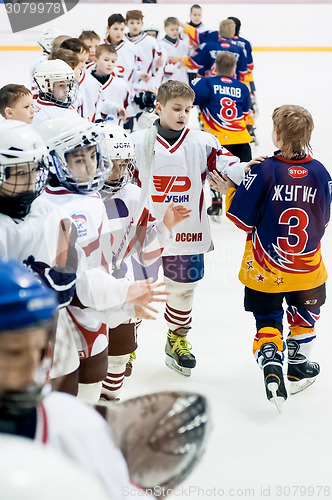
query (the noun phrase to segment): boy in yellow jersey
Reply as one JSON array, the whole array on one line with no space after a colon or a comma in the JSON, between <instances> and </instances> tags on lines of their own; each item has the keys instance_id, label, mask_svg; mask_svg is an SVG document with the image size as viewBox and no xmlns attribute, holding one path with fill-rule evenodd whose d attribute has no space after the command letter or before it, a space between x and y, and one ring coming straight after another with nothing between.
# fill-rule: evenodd
<instances>
[{"instance_id":1,"label":"boy in yellow jersey","mask_svg":"<svg viewBox=\"0 0 332 500\"><path fill-rule=\"evenodd\" d=\"M285 105L273 110L273 142L278 150L263 162L253 167L237 190L228 180L224 181L212 173L214 187L226 193L227 217L247 233L247 240L239 276L245 287L245 310L253 312L256 322L257 333L254 340L253 351L259 366L263 369L267 398L273 401L281 412L281 404L287 397L282 370L285 346L282 330L283 309L282 304L286 300L289 331L286 341L288 352L288 365L287 378L291 382L290 393L293 394L312 384L320 370L319 364L308 360L315 336L315 322L319 319L321 306L325 303L325 285L327 274L321 255L321 241L330 217L331 189L331 177L323 165L310 156L310 139L313 128L313 118L305 108L293 105Z\"/></svg>"}]
</instances>

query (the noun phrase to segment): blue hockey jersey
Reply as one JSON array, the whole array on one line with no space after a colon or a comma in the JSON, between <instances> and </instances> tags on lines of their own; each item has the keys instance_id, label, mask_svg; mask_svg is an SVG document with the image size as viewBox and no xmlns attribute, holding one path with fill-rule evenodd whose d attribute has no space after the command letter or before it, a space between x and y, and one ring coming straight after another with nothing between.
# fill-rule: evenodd
<instances>
[{"instance_id":1,"label":"blue hockey jersey","mask_svg":"<svg viewBox=\"0 0 332 500\"><path fill-rule=\"evenodd\" d=\"M265 292L283 292L312 289L326 282L327 274L321 255L321 240L330 217L331 189L331 177L323 165L309 156L301 160L289 160L277 153L262 163L253 167L237 190L229 189L227 195L227 204L232 199L227 215L237 226L248 233L246 245L239 276L242 283L249 288Z\"/></svg>"}]
</instances>

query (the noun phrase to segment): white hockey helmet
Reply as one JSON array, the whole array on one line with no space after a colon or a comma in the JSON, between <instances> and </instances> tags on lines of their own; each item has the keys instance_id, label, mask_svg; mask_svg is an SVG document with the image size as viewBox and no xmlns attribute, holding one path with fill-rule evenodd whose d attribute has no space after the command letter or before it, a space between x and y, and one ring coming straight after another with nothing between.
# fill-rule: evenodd
<instances>
[{"instance_id":1,"label":"white hockey helmet","mask_svg":"<svg viewBox=\"0 0 332 500\"><path fill-rule=\"evenodd\" d=\"M93 124L87 120L82 118L73 111L70 115L66 113L59 117L54 119L45 121L39 126L38 130L48 148L51 157L54 170L61 184L71 191L77 193L86 194L98 191L102 187L111 167L107 159L104 133ZM68 160L68 156L71 152L75 155L80 154L80 165L69 165ZM93 148L93 157L86 154Z\"/></svg>"},{"instance_id":2,"label":"white hockey helmet","mask_svg":"<svg viewBox=\"0 0 332 500\"><path fill-rule=\"evenodd\" d=\"M135 151L134 146L127 132L121 127L106 121L95 124L105 135L107 156L112 161L112 169L109 174L102 189L103 192L112 194L116 192L129 182L131 181L135 167Z\"/></svg>"},{"instance_id":3,"label":"white hockey helmet","mask_svg":"<svg viewBox=\"0 0 332 500\"><path fill-rule=\"evenodd\" d=\"M0 125L0 212L8 215L12 217L24 217L29 212L31 204L36 197L43 191L48 178L49 166L47 149L43 141L40 136L31 126L20 121L12 120L4 120Z\"/></svg>"},{"instance_id":4,"label":"white hockey helmet","mask_svg":"<svg viewBox=\"0 0 332 500\"><path fill-rule=\"evenodd\" d=\"M47 60L40 63L37 67L33 75L38 87L42 99L55 103L58 106L67 108L76 100L78 91L78 83L75 79L75 74L71 67L64 61L59 59ZM55 98L53 94L53 86L55 82L67 82L69 85L69 91L65 102Z\"/></svg>"},{"instance_id":5,"label":"white hockey helmet","mask_svg":"<svg viewBox=\"0 0 332 500\"><path fill-rule=\"evenodd\" d=\"M49 27L51 28L46 28L44 31L40 36L37 42L43 49L47 54L51 54L54 39L63 34L64 33L55 28Z\"/></svg>"},{"instance_id":6,"label":"white hockey helmet","mask_svg":"<svg viewBox=\"0 0 332 500\"><path fill-rule=\"evenodd\" d=\"M143 31L145 32L150 31L154 31L156 33L156 37L157 37L159 33L159 29L154 23L150 22L146 22L143 27Z\"/></svg>"},{"instance_id":7,"label":"white hockey helmet","mask_svg":"<svg viewBox=\"0 0 332 500\"><path fill-rule=\"evenodd\" d=\"M56 450L37 441L19 436L6 434L0 434L0 458L1 464L0 477L2 498L8 500L69 500L76 498L83 500L88 500L92 498L98 498L98 500L105 500L109 498L99 480L65 455Z\"/></svg>"}]
</instances>

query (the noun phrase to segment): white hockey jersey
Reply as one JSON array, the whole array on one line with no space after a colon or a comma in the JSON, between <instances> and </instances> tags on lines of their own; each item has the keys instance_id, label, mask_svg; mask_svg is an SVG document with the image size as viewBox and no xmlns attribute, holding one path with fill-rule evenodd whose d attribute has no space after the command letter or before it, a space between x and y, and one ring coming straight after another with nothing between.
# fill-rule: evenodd
<instances>
[{"instance_id":1,"label":"white hockey jersey","mask_svg":"<svg viewBox=\"0 0 332 500\"><path fill-rule=\"evenodd\" d=\"M221 172L225 173L235 182L239 184L244 176L244 170L247 163L241 163L238 158L232 155L220 145L217 139L209 133L184 128L179 138L171 147L163 137L158 134L155 143L152 165L153 186L151 197L153 204L154 214L158 219L162 218L167 206L171 202L180 203L192 210L190 216L175 227L175 243L165 251L163 255L186 255L199 254L212 250L213 246L204 197L204 184L209 171L216 169ZM140 185L139 170L144 157L143 152L143 146L146 130L141 130L131 134L131 138L135 145L137 171L136 176Z\"/></svg>"},{"instance_id":2,"label":"white hockey jersey","mask_svg":"<svg viewBox=\"0 0 332 500\"><path fill-rule=\"evenodd\" d=\"M74 113L77 117L77 112L72 105L67 108L60 107L51 102L41 100L38 96L35 102L34 107L35 112L34 115L32 126L37 129L40 125L44 121L52 119L67 113L68 117Z\"/></svg>"},{"instance_id":3,"label":"white hockey jersey","mask_svg":"<svg viewBox=\"0 0 332 500\"><path fill-rule=\"evenodd\" d=\"M113 120L116 125L122 125L123 121L117 113L117 108L120 107L127 109L128 107L130 95L130 89L129 85L125 79L115 76L111 75L108 80L105 84L101 86L101 98L98 107L98 111L103 119L107 118Z\"/></svg>"},{"instance_id":4,"label":"white hockey jersey","mask_svg":"<svg viewBox=\"0 0 332 500\"><path fill-rule=\"evenodd\" d=\"M124 40L114 47L118 55L117 64L114 70L115 75L119 77L123 78L128 82L131 87L136 66L136 53L135 46L131 43L124 37ZM106 38L104 41L106 44L110 44Z\"/></svg>"},{"instance_id":5,"label":"white hockey jersey","mask_svg":"<svg viewBox=\"0 0 332 500\"><path fill-rule=\"evenodd\" d=\"M163 55L158 41L145 33L142 33L136 37L130 38L127 33L125 36L127 40L135 46L137 63L136 65L136 69L133 80L133 91L136 92L143 90L149 90L153 89L157 90L161 82L162 74L162 68L156 68L155 64L157 59ZM149 74L152 78L147 82L139 79L141 74Z\"/></svg>"},{"instance_id":6,"label":"white hockey jersey","mask_svg":"<svg viewBox=\"0 0 332 500\"><path fill-rule=\"evenodd\" d=\"M189 56L190 50L189 43L185 41L178 38L175 44L171 42L164 37L159 43L162 50L167 54L167 58L171 56L178 56L185 57ZM179 66L179 63L174 63L166 61L163 70L162 83L171 79L180 81L188 84L188 79L187 70L185 66Z\"/></svg>"},{"instance_id":7,"label":"white hockey jersey","mask_svg":"<svg viewBox=\"0 0 332 500\"><path fill-rule=\"evenodd\" d=\"M99 117L97 108L99 103L101 99L101 84L93 77L89 71L84 70L81 75L79 82L79 86L78 95L76 100L74 104L73 104L79 115L88 120L93 122Z\"/></svg>"},{"instance_id":8,"label":"white hockey jersey","mask_svg":"<svg viewBox=\"0 0 332 500\"><path fill-rule=\"evenodd\" d=\"M126 496L124 492L131 489L127 466L121 451L115 446L111 431L105 420L94 409L83 403L79 399L67 394L58 392L52 392L46 396L38 407L37 418L37 426L35 440L41 442L71 459L87 473L96 476L105 488L109 499L123 500Z\"/></svg>"}]
</instances>

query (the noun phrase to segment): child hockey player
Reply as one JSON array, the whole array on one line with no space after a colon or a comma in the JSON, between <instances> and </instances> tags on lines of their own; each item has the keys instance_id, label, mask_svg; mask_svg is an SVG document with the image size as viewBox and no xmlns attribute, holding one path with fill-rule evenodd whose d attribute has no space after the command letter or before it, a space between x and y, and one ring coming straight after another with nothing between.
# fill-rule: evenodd
<instances>
[{"instance_id":1,"label":"child hockey player","mask_svg":"<svg viewBox=\"0 0 332 500\"><path fill-rule=\"evenodd\" d=\"M100 95L97 106L97 113L100 113L102 118L114 121L115 124L120 125L126 117L126 110L128 106L130 90L128 83L122 78L115 76L113 72L118 58L117 52L112 45L102 44L97 47L95 56L96 60L96 65L91 67L91 74L100 84Z\"/></svg>"},{"instance_id":2,"label":"child hockey player","mask_svg":"<svg viewBox=\"0 0 332 500\"><path fill-rule=\"evenodd\" d=\"M140 204L141 189L130 182L134 171L135 159L134 147L129 137L123 129L107 123L97 125L106 135L107 153L112 162L113 167L103 187L101 192L109 221L109 230L113 237L112 249L115 257L118 253L127 228L132 218L136 221L134 237L128 241L123 261L117 262L113 274L115 276L127 276L132 279L136 279L135 267L153 265L157 260L160 265L160 258L164 250L171 246L174 240L172 228L190 215L190 210L180 205L169 204L162 221L156 221L151 214L146 201L138 214L137 210ZM129 357L137 348L136 319L132 319L128 323L124 323L114 328L109 329L108 374L103 383L102 398L107 400L117 398L123 383L126 367ZM135 261L131 260L130 255L134 255Z\"/></svg>"},{"instance_id":3,"label":"child hockey player","mask_svg":"<svg viewBox=\"0 0 332 500\"><path fill-rule=\"evenodd\" d=\"M21 121L31 125L34 115L34 110L32 94L25 86L16 84L8 84L0 89L0 113L5 119L9 119Z\"/></svg>"},{"instance_id":4,"label":"child hockey player","mask_svg":"<svg viewBox=\"0 0 332 500\"><path fill-rule=\"evenodd\" d=\"M250 95L248 87L243 83L233 78L237 62L236 57L233 53L226 51L218 53L215 60L216 72L217 76L195 79L191 84L196 96L194 103L199 106L205 131L210 132L218 138L220 144L242 161L250 161L252 157L250 145L251 137L247 129L247 119L250 107ZM219 193L212 190L212 204L208 209L208 213L215 221L219 222L222 211L222 197Z\"/></svg>"},{"instance_id":5,"label":"child hockey player","mask_svg":"<svg viewBox=\"0 0 332 500\"><path fill-rule=\"evenodd\" d=\"M78 38L89 48L89 59L88 57L87 63L95 63L96 48L100 45L100 37L95 31L89 30L85 30L80 34Z\"/></svg>"},{"instance_id":6,"label":"child hockey player","mask_svg":"<svg viewBox=\"0 0 332 500\"><path fill-rule=\"evenodd\" d=\"M318 363L310 361L310 353L315 337L315 322L319 319L321 306L325 303L325 285L327 274L321 255L320 244L330 217L331 189L331 177L323 165L310 156L310 139L313 128L313 118L305 108L293 105L284 105L274 110L272 117L273 123L273 143L278 150L274 155L252 169L237 190L229 184L216 176L214 186L227 193L228 218L248 234L245 250L239 277L245 288L244 307L255 315L257 332L254 340L253 351L258 364L263 370L267 398L276 404L280 412L282 402L288 398L283 376L283 365L285 346L283 338L283 299L287 302L287 316L289 331L286 341L288 356L287 378L291 382L290 393L296 393L313 383L320 370Z\"/></svg>"},{"instance_id":7,"label":"child hockey player","mask_svg":"<svg viewBox=\"0 0 332 500\"><path fill-rule=\"evenodd\" d=\"M248 166L247 163L240 163L238 159L222 148L215 137L205 132L188 129L187 125L195 96L194 92L186 83L175 81L167 81L159 87L156 106L160 119L156 124L158 131L152 163L153 188L151 197L156 216L161 219L169 203L177 201L193 209L190 218L181 222L177 228L174 244L164 252L163 267L165 279L170 296L166 304L165 317L169 330L167 335L166 352L166 364L188 377L196 364L195 356L191 353L191 347L186 337L191 327L193 298L195 288L204 275L204 253L213 249L213 245L205 205L203 188L208 173L216 168L221 171L227 171L236 183L240 183ZM143 159L143 151L142 144L147 130L134 132L131 136L136 148L137 175L139 183Z\"/></svg>"},{"instance_id":8,"label":"child hockey player","mask_svg":"<svg viewBox=\"0 0 332 500\"><path fill-rule=\"evenodd\" d=\"M160 295L164 292L153 291L156 286L147 281L139 281L132 283L125 278L116 279L111 276L112 251L111 247L112 237L109 232L106 211L98 192L103 185L109 169L104 148L104 136L94 125L76 115L69 119L64 116L43 123L39 131L48 146L53 163L53 175L49 185L42 196L67 213L75 221L77 228L77 242L85 257L85 275L79 267L76 289L77 299L67 308L71 324L74 329L80 358L79 396L90 402L99 400L101 382L107 375L108 326L113 327L135 316L149 318L153 318L149 310L155 311L148 304L152 295Z\"/></svg>"},{"instance_id":9,"label":"child hockey player","mask_svg":"<svg viewBox=\"0 0 332 500\"><path fill-rule=\"evenodd\" d=\"M37 68L34 75L39 91L39 95L35 104L35 113L33 125L36 129L43 121L51 119L59 115L65 114L66 116L75 115L77 114L72 104L76 101L78 90L78 84L75 78L75 74L71 67L62 60L48 60L41 63Z\"/></svg>"},{"instance_id":10,"label":"child hockey player","mask_svg":"<svg viewBox=\"0 0 332 500\"><path fill-rule=\"evenodd\" d=\"M115 71L116 76L120 77L125 79L131 87L136 66L136 52L134 44L130 43L125 36L125 18L120 14L113 14L108 18L107 35L105 42L106 43L114 46L118 55L117 65Z\"/></svg>"},{"instance_id":11,"label":"child hockey player","mask_svg":"<svg viewBox=\"0 0 332 500\"><path fill-rule=\"evenodd\" d=\"M178 20L174 17L168 17L164 22L164 29L166 34L164 38L160 40L160 46L163 52L163 58L165 56L163 71L162 83L171 79L181 81L187 83L188 81L187 69L178 63L178 60L188 58L190 49L189 42L182 40L179 36L179 25Z\"/></svg>"},{"instance_id":12,"label":"child hockey player","mask_svg":"<svg viewBox=\"0 0 332 500\"><path fill-rule=\"evenodd\" d=\"M0 261L0 431L2 435L1 446L4 442L4 435L23 436L25 441L44 446L75 462L86 475L94 477L101 487L94 490L95 498L123 500L129 496L146 496L142 490L157 491L161 484L166 491L173 489L188 476L199 460L205 447L210 428L210 418L206 399L198 394L182 392L164 392L138 397L116 405L91 408L70 395L48 390L48 371L54 340L54 328L57 303L51 290L45 289L33 274L14 261ZM14 478L10 483L17 483L12 497L12 489L7 490L2 477L2 491L6 499L21 498L24 487L24 498L44 499L51 498L47 493L50 485L40 479L41 470L46 464L41 462L36 476L30 477L24 483ZM73 497L88 498L79 496L74 487L69 489ZM35 453L30 473L36 464ZM22 459L30 461L31 457L25 454ZM34 493L30 491L31 484L36 485ZM157 438L158 446L150 446ZM12 454L13 448L4 448ZM72 481L79 479L74 475ZM16 466L10 473L17 471ZM69 498L65 492L63 498ZM20 468L19 477L23 474Z\"/></svg>"}]
</instances>

